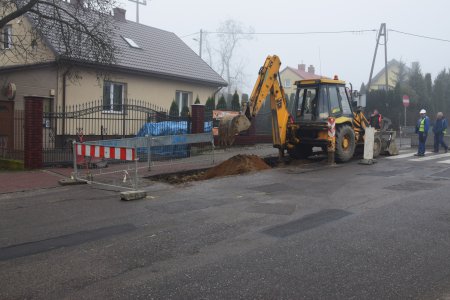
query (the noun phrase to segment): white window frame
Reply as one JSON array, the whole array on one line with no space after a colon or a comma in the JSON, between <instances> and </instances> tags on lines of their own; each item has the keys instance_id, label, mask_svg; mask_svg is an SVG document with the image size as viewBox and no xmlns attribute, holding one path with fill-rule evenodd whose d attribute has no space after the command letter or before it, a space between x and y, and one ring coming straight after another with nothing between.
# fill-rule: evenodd
<instances>
[{"instance_id":1,"label":"white window frame","mask_svg":"<svg viewBox=\"0 0 450 300\"><path fill-rule=\"evenodd\" d=\"M141 49L141 48L133 39L123 36L121 37L127 42L130 47L134 48Z\"/></svg>"},{"instance_id":2,"label":"white window frame","mask_svg":"<svg viewBox=\"0 0 450 300\"><path fill-rule=\"evenodd\" d=\"M123 107L125 96L125 94L126 84L124 83L109 81L104 81L104 86L105 86L109 84L110 86L109 105L110 110L104 109L103 110L103 112L112 113L122 113L123 111ZM122 109L120 110L114 110L114 88L112 88L116 85L118 85L122 86L121 105ZM103 99L103 107L105 108L106 104L105 103L105 99Z\"/></svg>"},{"instance_id":3,"label":"white window frame","mask_svg":"<svg viewBox=\"0 0 450 300\"><path fill-rule=\"evenodd\" d=\"M188 96L188 101L187 105L188 109L189 107L192 103L192 97L193 93L188 91L177 90L175 94L175 100L178 106L179 110L179 112L180 116L183 108L182 103L182 96L183 94L187 94ZM179 96L179 97L176 96L180 95Z\"/></svg>"},{"instance_id":4,"label":"white window frame","mask_svg":"<svg viewBox=\"0 0 450 300\"><path fill-rule=\"evenodd\" d=\"M285 88L289 88L293 85L291 85L291 80L289 79L285 79L284 82L284 86Z\"/></svg>"},{"instance_id":5,"label":"white window frame","mask_svg":"<svg viewBox=\"0 0 450 300\"><path fill-rule=\"evenodd\" d=\"M12 25L9 24L2 28L1 32L2 38L1 37L2 45L2 49L11 49L12 47ZM7 36L6 41L5 39L5 35ZM6 44L6 48L5 46Z\"/></svg>"}]
</instances>

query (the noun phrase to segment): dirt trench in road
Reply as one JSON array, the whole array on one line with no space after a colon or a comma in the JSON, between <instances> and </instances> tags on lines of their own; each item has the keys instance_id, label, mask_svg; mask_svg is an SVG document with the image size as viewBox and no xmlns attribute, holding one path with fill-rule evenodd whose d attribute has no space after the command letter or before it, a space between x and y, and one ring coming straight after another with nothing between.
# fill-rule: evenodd
<instances>
[{"instance_id":1,"label":"dirt trench in road","mask_svg":"<svg viewBox=\"0 0 450 300\"><path fill-rule=\"evenodd\" d=\"M254 171L259 171L273 168L278 158L270 157L263 159L256 155L246 155L240 154L234 156L227 160L209 169L186 171L177 173L156 175L148 178L148 179L158 181L166 182L172 184L177 184L210 179L220 177L243 174Z\"/></svg>"},{"instance_id":2,"label":"dirt trench in road","mask_svg":"<svg viewBox=\"0 0 450 300\"><path fill-rule=\"evenodd\" d=\"M149 180L163 182L171 184L182 184L194 181L200 181L209 179L242 174L260 171L268 169L290 166L294 167L299 166L323 162L326 162L326 156L313 156L308 159L296 160L290 160L284 161L280 160L278 156L271 156L263 158L256 155L248 155L238 154L212 168L206 169L184 171L175 173L154 175L146 178Z\"/></svg>"}]
</instances>

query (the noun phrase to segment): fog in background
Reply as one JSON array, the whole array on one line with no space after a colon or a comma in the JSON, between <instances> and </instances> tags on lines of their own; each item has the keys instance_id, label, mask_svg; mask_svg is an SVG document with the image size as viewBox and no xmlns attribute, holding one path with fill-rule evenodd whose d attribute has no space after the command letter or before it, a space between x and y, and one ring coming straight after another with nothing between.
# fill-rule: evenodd
<instances>
[{"instance_id":1,"label":"fog in background","mask_svg":"<svg viewBox=\"0 0 450 300\"><path fill-rule=\"evenodd\" d=\"M241 22L244 28L252 28L255 32L276 33L374 30L370 32L334 34L272 35L254 35L252 40L240 42L233 63L242 65L244 76L242 91L250 93L256 79L258 70L268 54L277 54L282 62L282 69L286 66L296 67L300 63L315 66L316 73L331 77L336 74L342 79L352 83L358 89L362 82L367 83L375 47L377 32L381 23L386 23L388 31L388 60L395 59L404 61L408 66L415 61L420 61L423 73L431 73L433 80L442 69L450 67L450 42L434 40L410 36L390 31L392 29L414 34L450 40L450 4L449 0L413 1L400 0L390 1L385 0L375 1L358 0L336 1L332 0L310 1L281 0L275 1L261 0L257 1L171 0L151 0L144 6L140 6L140 23L173 32L179 36L197 53L199 49L198 34L190 35L202 29L208 32L216 31L224 20L231 19ZM121 6L127 10L127 19L134 22L136 15L136 4L125 0L121 0ZM384 65L384 46L380 45L374 72L374 76ZM213 48L216 35L210 34L209 39ZM206 61L206 49L203 47L203 57Z\"/></svg>"}]
</instances>

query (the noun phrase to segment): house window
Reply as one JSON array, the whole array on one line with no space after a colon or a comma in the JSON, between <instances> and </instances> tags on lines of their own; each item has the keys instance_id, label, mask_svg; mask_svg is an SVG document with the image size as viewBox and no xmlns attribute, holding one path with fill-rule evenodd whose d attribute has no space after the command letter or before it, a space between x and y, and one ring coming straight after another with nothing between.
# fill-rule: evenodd
<instances>
[{"instance_id":1,"label":"house window","mask_svg":"<svg viewBox=\"0 0 450 300\"><path fill-rule=\"evenodd\" d=\"M124 102L125 90L125 84L107 81L106 80L104 84L103 97L103 106L104 111L119 112L123 111L122 106Z\"/></svg>"},{"instance_id":2,"label":"house window","mask_svg":"<svg viewBox=\"0 0 450 300\"><path fill-rule=\"evenodd\" d=\"M135 48L141 48L135 41L130 38L129 38L122 36L123 39L128 43L130 47Z\"/></svg>"},{"instance_id":3,"label":"house window","mask_svg":"<svg viewBox=\"0 0 450 300\"><path fill-rule=\"evenodd\" d=\"M12 48L12 26L10 25L6 25L2 30L2 48L4 49L8 49Z\"/></svg>"},{"instance_id":4,"label":"house window","mask_svg":"<svg viewBox=\"0 0 450 300\"><path fill-rule=\"evenodd\" d=\"M191 105L192 93L190 92L180 91L176 91L176 95L175 100L177 104L179 109L179 111L180 115L183 108L184 107L189 107L190 103Z\"/></svg>"},{"instance_id":5,"label":"house window","mask_svg":"<svg viewBox=\"0 0 450 300\"><path fill-rule=\"evenodd\" d=\"M286 88L290 88L291 86L291 80L289 79L285 79L284 86Z\"/></svg>"}]
</instances>

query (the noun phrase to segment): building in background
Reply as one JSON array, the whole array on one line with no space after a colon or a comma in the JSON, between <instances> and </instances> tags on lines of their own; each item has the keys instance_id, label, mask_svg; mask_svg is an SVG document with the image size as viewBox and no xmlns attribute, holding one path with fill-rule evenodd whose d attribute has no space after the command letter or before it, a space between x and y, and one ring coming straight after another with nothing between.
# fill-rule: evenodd
<instances>
[{"instance_id":1,"label":"building in background","mask_svg":"<svg viewBox=\"0 0 450 300\"><path fill-rule=\"evenodd\" d=\"M393 59L388 62L387 66L388 76L388 89L393 89L399 80L407 80L409 73L411 69L403 63ZM385 69L384 67L372 78L371 82L370 87L366 87L366 91L377 90L386 90L386 76Z\"/></svg>"},{"instance_id":2,"label":"building in background","mask_svg":"<svg viewBox=\"0 0 450 300\"><path fill-rule=\"evenodd\" d=\"M46 110L51 110L59 106L78 105L96 100L102 102L105 113L120 113L125 99L135 99L168 109L172 101L176 101L180 110L185 106L193 104L197 96L203 104L221 87L227 86L227 82L218 74L178 37L174 33L126 20L124 9L115 8L112 16L103 16L113 19L115 28L114 43L119 50L116 63L108 66L91 64L86 62L71 62L80 77L75 80L66 76L65 72L58 66L58 59L61 55L58 40L53 37L44 36L35 48L40 52L39 58L32 61L8 60L8 52L14 47L15 33L29 29L33 22L25 16L11 22L1 31L4 36L8 35L7 42L1 44L0 59L0 87L3 91L7 85L13 83L16 88L16 95L14 101L16 111L23 109L23 95L47 96L49 101L46 105ZM69 8L79 2L75 0L65 4ZM6 100L5 93L1 93L0 100ZM98 77L98 70L107 75ZM82 43L78 47L84 47Z\"/></svg>"},{"instance_id":3,"label":"building in background","mask_svg":"<svg viewBox=\"0 0 450 300\"><path fill-rule=\"evenodd\" d=\"M289 96L292 94L295 94L296 88L294 83L299 80L310 79L319 79L324 77L315 73L315 69L313 65L310 65L306 71L306 64L298 64L298 68L293 68L288 66L281 71L280 74L281 81L286 94Z\"/></svg>"}]
</instances>

